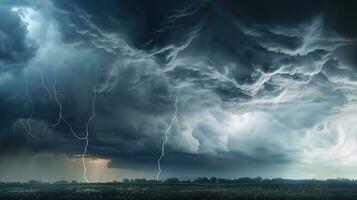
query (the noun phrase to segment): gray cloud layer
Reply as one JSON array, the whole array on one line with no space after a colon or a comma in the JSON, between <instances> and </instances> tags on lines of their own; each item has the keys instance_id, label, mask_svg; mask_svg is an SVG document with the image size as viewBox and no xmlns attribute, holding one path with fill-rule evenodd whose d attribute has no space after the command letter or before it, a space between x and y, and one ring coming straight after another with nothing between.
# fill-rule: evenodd
<instances>
[{"instance_id":1,"label":"gray cloud layer","mask_svg":"<svg viewBox=\"0 0 357 200\"><path fill-rule=\"evenodd\" d=\"M251 16L248 2L245 12L235 10L235 5L228 1L224 3L209 1L184 2L166 1L161 3L136 1L131 2L109 1L105 3L82 1L20 1L0 3L0 17L6 19L0 22L0 65L2 72L0 79L0 121L1 125L0 146L3 154L20 150L76 155L82 153L84 142L73 136L69 124L80 138L85 135L86 123L90 117L93 93L97 93L95 101L95 117L89 127L89 155L113 159L109 166L114 168L151 169L156 165L165 128L169 125L174 109L174 101L178 94L178 119L169 135L167 151L163 164L171 174L179 173L183 176L212 173L223 175L227 174L281 176L287 171L297 171L297 177L311 177L320 176L321 167L328 166L339 172L344 168L351 169L357 161L354 152L356 147L355 124L356 77L355 64L351 56L356 46L350 30L345 34L327 20L335 16L324 9L325 4L313 6L309 12L314 14L291 13L297 20L280 21L274 18L262 20L259 15ZM51 126L58 121L60 108L54 96L62 104L62 117L57 126ZM26 121L30 123L35 139L29 136ZM281 14L277 8L277 17Z\"/></svg>"}]
</instances>

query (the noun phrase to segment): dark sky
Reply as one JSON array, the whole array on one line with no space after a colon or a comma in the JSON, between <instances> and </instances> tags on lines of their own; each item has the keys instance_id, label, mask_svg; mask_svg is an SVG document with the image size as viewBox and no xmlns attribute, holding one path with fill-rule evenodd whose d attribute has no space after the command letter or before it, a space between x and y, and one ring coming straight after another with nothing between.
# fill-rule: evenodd
<instances>
[{"instance_id":1,"label":"dark sky","mask_svg":"<svg viewBox=\"0 0 357 200\"><path fill-rule=\"evenodd\" d=\"M1 0L0 8L0 181L25 181L29 179L52 181L60 179L102 181L132 177L156 178L158 174L158 160L164 147L164 155L160 161L163 178L171 177L190 178L198 176L215 176L233 178L244 176L303 178L355 177L357 138L356 132L357 106L357 46L355 41L357 34L357 6L355 1L309 0L296 1L276 0L227 0L223 1L199 0L135 0L131 1L109 0L105 1L85 0Z\"/></svg>"}]
</instances>

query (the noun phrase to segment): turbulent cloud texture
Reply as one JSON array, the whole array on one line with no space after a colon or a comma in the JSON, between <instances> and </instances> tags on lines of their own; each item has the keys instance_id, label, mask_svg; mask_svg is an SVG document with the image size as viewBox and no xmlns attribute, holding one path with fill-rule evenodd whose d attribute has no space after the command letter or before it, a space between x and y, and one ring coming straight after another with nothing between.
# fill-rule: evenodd
<instances>
[{"instance_id":1,"label":"turbulent cloud texture","mask_svg":"<svg viewBox=\"0 0 357 200\"><path fill-rule=\"evenodd\" d=\"M336 176L352 176L353 169L357 162L355 151L357 147L356 122L357 78L355 56L355 30L352 22L344 20L354 15L348 11L340 13L336 6L350 6L349 2L343 5L330 1L303 1L294 3L297 9L292 13L284 1L259 2L235 1L83 1L48 1L33 0L29 1L2 1L0 7L0 39L0 142L1 158L6 159L10 155L16 156L18 152L28 152L32 155L47 153L73 158L82 153L86 141L77 138L84 137L88 129L88 156L109 159L107 167L143 171L154 178L164 132L169 125L175 110L175 98L178 98L178 117L168 136L166 154L162 161L163 176L193 177L197 175L291 177L302 178ZM92 102L95 109L95 117L88 123L92 113ZM341 29L340 23L350 28ZM252 7L263 12L252 11Z\"/></svg>"}]
</instances>

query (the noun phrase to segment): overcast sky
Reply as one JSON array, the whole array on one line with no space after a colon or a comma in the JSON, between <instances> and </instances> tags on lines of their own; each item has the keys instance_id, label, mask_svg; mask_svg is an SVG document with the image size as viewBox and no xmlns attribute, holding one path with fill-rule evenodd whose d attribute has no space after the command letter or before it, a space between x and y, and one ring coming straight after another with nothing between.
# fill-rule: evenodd
<instances>
[{"instance_id":1,"label":"overcast sky","mask_svg":"<svg viewBox=\"0 0 357 200\"><path fill-rule=\"evenodd\" d=\"M356 44L357 26L356 5L351 1L304 0L300 1L271 0L223 1L197 0L193 1L141 0L126 1L64 0L1 0L0 5L0 181L54 180L107 181L117 179L140 177L155 179L159 172L158 161L165 147L160 163L162 172L158 178L177 177L183 179L201 176L214 176L232 178L247 176L253 177L314 178L356 177L357 157L357 48Z\"/></svg>"}]
</instances>

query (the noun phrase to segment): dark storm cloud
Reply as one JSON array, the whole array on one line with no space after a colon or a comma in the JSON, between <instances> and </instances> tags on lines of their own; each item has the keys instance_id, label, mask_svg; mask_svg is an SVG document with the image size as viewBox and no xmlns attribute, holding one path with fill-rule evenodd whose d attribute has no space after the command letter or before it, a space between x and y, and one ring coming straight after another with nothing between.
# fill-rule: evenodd
<instances>
[{"instance_id":1,"label":"dark storm cloud","mask_svg":"<svg viewBox=\"0 0 357 200\"><path fill-rule=\"evenodd\" d=\"M223 2L227 9L231 10L235 15L245 21L249 21L255 23L260 23L280 25L295 26L300 23L306 22L306 20L320 14L324 14L324 25L326 29L329 29L334 31L345 37L355 39L357 36L357 31L355 19L357 18L357 15L355 11L357 8L357 3L352 0L343 1L327 0L322 0L310 1L306 0L300 1L289 1L277 0L261 2L259 1L246 1L242 0L234 1L228 0ZM354 59L357 46L354 44L349 54L352 54L349 60ZM278 40L284 39L282 37Z\"/></svg>"},{"instance_id":2,"label":"dark storm cloud","mask_svg":"<svg viewBox=\"0 0 357 200\"><path fill-rule=\"evenodd\" d=\"M0 7L0 18L2 19L0 25L0 66L2 71L7 70L13 70L24 64L33 56L36 49L32 43L32 41L27 41L25 37L27 32L25 24L21 21L20 16L10 10L6 9Z\"/></svg>"},{"instance_id":3,"label":"dark storm cloud","mask_svg":"<svg viewBox=\"0 0 357 200\"><path fill-rule=\"evenodd\" d=\"M178 97L178 119L169 135L167 151L163 164L174 171L191 171L211 172L220 168L225 174L238 168L250 172L259 173L258 165L273 171L279 166L321 159L320 151L330 150L332 155L341 155L341 151L331 148L341 136L350 137L343 127L351 124L349 120L341 121L337 119L350 117L349 110L355 97L353 87L356 80L354 68L343 63L352 63L354 44L351 38L353 27L344 32L336 25L337 21L348 18L349 14L341 15L333 7L331 2L315 1L290 2L282 1L259 2L255 1L104 1L33 1L22 4L4 4L1 15L9 20L0 22L1 35L0 63L7 68L17 63L25 67L17 73L3 73L0 78L1 144L3 150L10 151L21 149L37 152L52 152L60 154L76 155L82 153L84 142L74 137L69 125L78 136L85 136L86 122L90 119L93 94L97 93L95 101L95 117L89 126L89 155L113 159L109 167L136 169L156 167L164 131L173 117L175 98ZM27 136L26 123L32 110L31 101L33 101L34 111L30 124L35 138ZM320 136L328 131L340 133L323 140ZM62 118L56 126L51 126L58 121L61 108Z\"/></svg>"},{"instance_id":4,"label":"dark storm cloud","mask_svg":"<svg viewBox=\"0 0 357 200\"><path fill-rule=\"evenodd\" d=\"M90 17L90 22L101 30L106 31L115 32L118 34L123 34L128 38L130 43L134 44L137 48L143 48L149 41L153 39L154 34L157 30L162 28L163 24L166 23L166 17L173 12L185 9L192 4L200 4L199 1L195 2L187 1L147 1L135 0L130 2L118 0L109 0L104 3L100 3L93 1L86 1L79 0L75 1L54 1L54 4L59 8L58 16L64 21L58 21L61 25L61 30L64 34L65 40L73 40L79 37L78 31L82 30L84 31L89 28L93 28L88 22L87 20L82 20L86 17Z\"/></svg>"},{"instance_id":5,"label":"dark storm cloud","mask_svg":"<svg viewBox=\"0 0 357 200\"><path fill-rule=\"evenodd\" d=\"M324 0L308 1L310 0L294 1L289 2L282 0L276 0L261 2L257 0L249 1L240 0L236 1L227 0L223 2L228 10L229 9L237 16L246 20L253 20L257 23L282 24L292 24L301 23L321 12L326 13L326 25L331 26L336 31L345 35L354 37L356 36L356 32L354 19L356 18L356 14L354 11L357 7L356 1L350 0L344 1Z\"/></svg>"}]
</instances>

